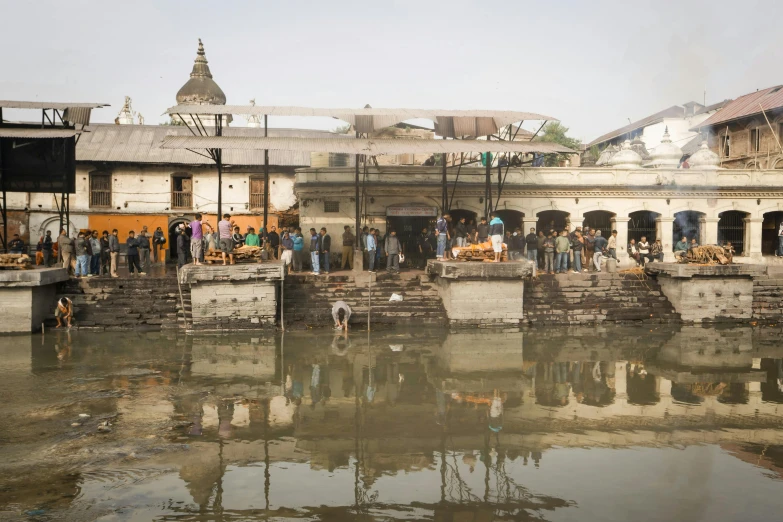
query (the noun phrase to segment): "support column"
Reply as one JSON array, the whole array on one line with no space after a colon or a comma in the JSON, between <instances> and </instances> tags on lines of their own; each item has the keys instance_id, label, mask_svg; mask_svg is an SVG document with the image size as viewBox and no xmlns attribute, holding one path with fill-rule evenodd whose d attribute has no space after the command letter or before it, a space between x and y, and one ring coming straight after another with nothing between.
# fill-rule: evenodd
<instances>
[{"instance_id":1,"label":"support column","mask_svg":"<svg viewBox=\"0 0 783 522\"><path fill-rule=\"evenodd\" d=\"M717 225L718 225L719 218L703 217L700 220L700 245L716 245L718 241Z\"/></svg>"},{"instance_id":2,"label":"support column","mask_svg":"<svg viewBox=\"0 0 783 522\"><path fill-rule=\"evenodd\" d=\"M744 249L743 256L752 258L760 261L762 258L762 228L763 218L744 218Z\"/></svg>"},{"instance_id":3,"label":"support column","mask_svg":"<svg viewBox=\"0 0 783 522\"><path fill-rule=\"evenodd\" d=\"M618 234L616 240L616 252L618 263L622 266L623 264L628 262L629 258L627 250L628 240L628 223L631 219L628 217L616 216L611 219L612 229L617 230Z\"/></svg>"},{"instance_id":4,"label":"support column","mask_svg":"<svg viewBox=\"0 0 783 522\"><path fill-rule=\"evenodd\" d=\"M675 258L673 252L673 227L674 217L658 217L656 220L656 232L657 238L661 239L664 256L664 262L675 262Z\"/></svg>"}]
</instances>

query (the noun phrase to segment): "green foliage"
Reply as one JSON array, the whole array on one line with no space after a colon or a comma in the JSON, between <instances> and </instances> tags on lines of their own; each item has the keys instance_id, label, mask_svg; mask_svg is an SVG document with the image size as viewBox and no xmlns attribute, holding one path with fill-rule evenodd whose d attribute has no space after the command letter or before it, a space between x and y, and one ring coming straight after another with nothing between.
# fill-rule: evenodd
<instances>
[{"instance_id":1,"label":"green foliage","mask_svg":"<svg viewBox=\"0 0 783 522\"><path fill-rule=\"evenodd\" d=\"M567 136L569 129L559 122L549 122L544 127L539 135L535 139L535 141L547 142L552 143L556 143L572 149L578 153L581 145L580 140L573 138ZM545 166L550 167L557 167L561 161L568 160L570 155L564 154L548 154L545 159Z\"/></svg>"}]
</instances>

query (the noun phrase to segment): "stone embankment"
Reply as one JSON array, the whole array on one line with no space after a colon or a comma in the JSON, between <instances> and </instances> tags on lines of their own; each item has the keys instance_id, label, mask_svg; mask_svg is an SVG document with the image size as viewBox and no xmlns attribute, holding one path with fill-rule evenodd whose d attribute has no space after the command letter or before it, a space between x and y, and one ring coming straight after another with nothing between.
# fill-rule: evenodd
<instances>
[{"instance_id":1,"label":"stone embankment","mask_svg":"<svg viewBox=\"0 0 783 522\"><path fill-rule=\"evenodd\" d=\"M535 280L525 282L524 295L524 311L525 321L531 325L571 325L610 322L623 323L640 322L661 323L678 322L680 318L671 304L663 294L656 280L639 273L585 273L554 276L550 275L541 275Z\"/></svg>"},{"instance_id":2,"label":"stone embankment","mask_svg":"<svg viewBox=\"0 0 783 522\"><path fill-rule=\"evenodd\" d=\"M72 279L59 285L57 298L69 296L75 307L75 323L78 328L112 331L117 330L143 329L154 330L178 328L182 325L180 310L180 302L176 277L172 275L159 277L145 277L141 276L116 278L98 277L79 279ZM183 290L189 301L189 289L183 286Z\"/></svg>"},{"instance_id":3,"label":"stone embankment","mask_svg":"<svg viewBox=\"0 0 783 522\"><path fill-rule=\"evenodd\" d=\"M753 318L764 322L779 321L783 320L783 267L768 267L765 275L753 279L753 297L752 302Z\"/></svg>"},{"instance_id":4,"label":"stone embankment","mask_svg":"<svg viewBox=\"0 0 783 522\"><path fill-rule=\"evenodd\" d=\"M338 300L344 300L352 309L351 323L359 326L367 324L368 296L371 303L371 324L396 324L401 323L446 325L447 321L446 312L437 290L424 274L417 272L396 274L377 273L374 281L369 284L369 275L365 273L356 276L352 274L323 276L297 275L286 276L283 300L283 315L286 325L302 327L331 325L333 321L331 315L332 304ZM402 301L388 301L394 293L402 296Z\"/></svg>"}]
</instances>

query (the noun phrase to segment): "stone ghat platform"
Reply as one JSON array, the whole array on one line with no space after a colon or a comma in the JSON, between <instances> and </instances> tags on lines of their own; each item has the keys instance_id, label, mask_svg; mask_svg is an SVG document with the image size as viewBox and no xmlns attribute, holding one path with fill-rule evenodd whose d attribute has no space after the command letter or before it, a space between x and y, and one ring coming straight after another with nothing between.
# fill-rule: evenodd
<instances>
[{"instance_id":1,"label":"stone ghat platform","mask_svg":"<svg viewBox=\"0 0 783 522\"><path fill-rule=\"evenodd\" d=\"M68 280L68 272L62 268L48 268L32 270L0 270L0 307L3 311L4 319L0 324L0 333L27 333L40 330L42 325L47 318L52 316L56 305L56 289L58 283Z\"/></svg>"}]
</instances>

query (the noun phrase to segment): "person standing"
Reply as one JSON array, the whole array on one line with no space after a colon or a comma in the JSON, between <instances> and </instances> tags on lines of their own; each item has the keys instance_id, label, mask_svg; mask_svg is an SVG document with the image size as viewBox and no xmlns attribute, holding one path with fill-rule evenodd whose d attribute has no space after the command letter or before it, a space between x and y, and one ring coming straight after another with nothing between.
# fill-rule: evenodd
<instances>
[{"instance_id":1,"label":"person standing","mask_svg":"<svg viewBox=\"0 0 783 522\"><path fill-rule=\"evenodd\" d=\"M598 229L595 233L594 249L593 262L596 272L601 272L601 262L608 245L608 241L602 235L601 231Z\"/></svg>"},{"instance_id":2,"label":"person standing","mask_svg":"<svg viewBox=\"0 0 783 522\"><path fill-rule=\"evenodd\" d=\"M567 232L564 229L560 234L555 241L556 258L555 263L555 274L563 273L563 274L567 273L568 266L568 253L571 247Z\"/></svg>"},{"instance_id":3,"label":"person standing","mask_svg":"<svg viewBox=\"0 0 783 522\"><path fill-rule=\"evenodd\" d=\"M531 226L529 234L525 238L525 244L527 251L527 260L532 261L538 265L538 239L535 232L535 228Z\"/></svg>"},{"instance_id":4,"label":"person standing","mask_svg":"<svg viewBox=\"0 0 783 522\"><path fill-rule=\"evenodd\" d=\"M437 248L437 259L442 261L445 260L445 253L447 244L450 239L448 231L448 219L451 217L447 214L443 214L436 222Z\"/></svg>"},{"instance_id":5,"label":"person standing","mask_svg":"<svg viewBox=\"0 0 783 522\"><path fill-rule=\"evenodd\" d=\"M369 234L369 229L366 225L362 230L359 238L360 242L360 247L362 251L364 260L364 266L367 266L368 261L366 251L367 253L366 243L367 237Z\"/></svg>"},{"instance_id":6,"label":"person standing","mask_svg":"<svg viewBox=\"0 0 783 522\"><path fill-rule=\"evenodd\" d=\"M40 236L36 246L35 263L37 267L44 264L43 248L44 236Z\"/></svg>"},{"instance_id":7,"label":"person standing","mask_svg":"<svg viewBox=\"0 0 783 522\"><path fill-rule=\"evenodd\" d=\"M581 260L582 256L582 252L584 245L584 239L580 230L578 229L574 231L573 238L571 241L571 246L573 253L573 273L580 273L582 270L582 265Z\"/></svg>"},{"instance_id":8,"label":"person standing","mask_svg":"<svg viewBox=\"0 0 783 522\"><path fill-rule=\"evenodd\" d=\"M287 230L283 229L281 237L281 245L282 249L281 260L284 265L284 270L287 266L289 275L292 271L293 251L294 244L290 234Z\"/></svg>"},{"instance_id":9,"label":"person standing","mask_svg":"<svg viewBox=\"0 0 783 522\"><path fill-rule=\"evenodd\" d=\"M159 260L160 257L159 248L162 253L163 246L166 242L166 239L161 227L157 227L153 235L152 244L153 242L153 260L156 264Z\"/></svg>"},{"instance_id":10,"label":"person standing","mask_svg":"<svg viewBox=\"0 0 783 522\"><path fill-rule=\"evenodd\" d=\"M595 230L585 228L586 230L584 254L585 256L585 268L589 269L591 263L595 252Z\"/></svg>"},{"instance_id":11,"label":"person standing","mask_svg":"<svg viewBox=\"0 0 783 522\"><path fill-rule=\"evenodd\" d=\"M52 258L53 247L53 243L51 235L51 231L47 230L43 241L42 250L44 261L44 266L47 268L51 266Z\"/></svg>"},{"instance_id":12,"label":"person standing","mask_svg":"<svg viewBox=\"0 0 783 522\"><path fill-rule=\"evenodd\" d=\"M185 230L178 228L177 231L177 266L181 269L186 263L186 253L188 248L186 234ZM195 264L201 264L197 262L199 258L194 258ZM198 241L191 241L191 249L193 244Z\"/></svg>"},{"instance_id":13,"label":"person standing","mask_svg":"<svg viewBox=\"0 0 783 522\"><path fill-rule=\"evenodd\" d=\"M139 255L139 261L142 269L141 273L145 274L148 273L150 265L150 252L151 248L149 236L145 226L137 238Z\"/></svg>"},{"instance_id":14,"label":"person standing","mask_svg":"<svg viewBox=\"0 0 783 522\"><path fill-rule=\"evenodd\" d=\"M608 252L608 256L615 259L617 261L616 251L617 245L617 237L618 233L617 230L612 230L611 235L608 239L608 247L607 245Z\"/></svg>"},{"instance_id":15,"label":"person standing","mask_svg":"<svg viewBox=\"0 0 783 522\"><path fill-rule=\"evenodd\" d=\"M91 276L89 269L90 260L89 243L85 238L83 232L79 232L76 240L74 243L74 250L76 257L76 268L75 277L87 277Z\"/></svg>"},{"instance_id":16,"label":"person standing","mask_svg":"<svg viewBox=\"0 0 783 522\"><path fill-rule=\"evenodd\" d=\"M348 269L353 269L354 263L354 251L356 238L349 228L351 227L345 224L342 239L342 262L341 267L344 271L348 266Z\"/></svg>"},{"instance_id":17,"label":"person standing","mask_svg":"<svg viewBox=\"0 0 783 522\"><path fill-rule=\"evenodd\" d=\"M196 213L193 220L187 225L191 230L191 235L190 250L194 265L200 265L203 254L203 221L201 213ZM178 264L181 259L178 254ZM178 251L179 249L179 236L178 238ZM182 254L185 254L184 249Z\"/></svg>"},{"instance_id":18,"label":"person standing","mask_svg":"<svg viewBox=\"0 0 783 522\"><path fill-rule=\"evenodd\" d=\"M229 214L224 214L218 225L219 239L219 244L222 254L223 266L227 264L226 260L228 255L229 261L233 266L234 262L233 250L232 233L232 224Z\"/></svg>"},{"instance_id":19,"label":"person standing","mask_svg":"<svg viewBox=\"0 0 783 522\"><path fill-rule=\"evenodd\" d=\"M62 267L66 269L70 275L71 272L71 262L75 253L74 242L71 238L67 236L65 229L62 229L58 238L58 252L62 261Z\"/></svg>"},{"instance_id":20,"label":"person standing","mask_svg":"<svg viewBox=\"0 0 783 522\"><path fill-rule=\"evenodd\" d=\"M119 262L120 244L118 238L118 229L113 229L110 237L109 238L110 271L111 277L118 278L117 270Z\"/></svg>"},{"instance_id":21,"label":"person standing","mask_svg":"<svg viewBox=\"0 0 783 522\"><path fill-rule=\"evenodd\" d=\"M544 273L554 274L555 240L551 231L550 231L545 239L543 243L544 261Z\"/></svg>"},{"instance_id":22,"label":"person standing","mask_svg":"<svg viewBox=\"0 0 783 522\"><path fill-rule=\"evenodd\" d=\"M419 268L424 269L427 264L427 260L431 258L434 251L432 243L433 237L425 227L417 240L417 246L420 257Z\"/></svg>"},{"instance_id":23,"label":"person standing","mask_svg":"<svg viewBox=\"0 0 783 522\"><path fill-rule=\"evenodd\" d=\"M134 268L141 276L146 275L141 268L139 260L139 245L138 240L135 236L135 232L131 230L126 241L127 251L127 262L129 273L133 276Z\"/></svg>"},{"instance_id":24,"label":"person standing","mask_svg":"<svg viewBox=\"0 0 783 522\"><path fill-rule=\"evenodd\" d=\"M304 253L303 249L304 243L304 239L300 228L296 228L292 238L293 252L293 266L294 272L301 272L303 269Z\"/></svg>"},{"instance_id":25,"label":"person standing","mask_svg":"<svg viewBox=\"0 0 783 522\"><path fill-rule=\"evenodd\" d=\"M385 242L385 250L387 254L387 271L399 273L399 257L401 250L400 242L396 235L396 231L392 230L389 235L387 235Z\"/></svg>"},{"instance_id":26,"label":"person standing","mask_svg":"<svg viewBox=\"0 0 783 522\"><path fill-rule=\"evenodd\" d=\"M467 237L468 233L467 229L466 220L463 216L455 226L456 246L459 247L465 247L467 244Z\"/></svg>"},{"instance_id":27,"label":"person standing","mask_svg":"<svg viewBox=\"0 0 783 522\"><path fill-rule=\"evenodd\" d=\"M326 227L322 227L320 231L321 238L320 239L320 266L322 269L324 274L328 274L330 269L330 260L331 242L331 238L327 231Z\"/></svg>"},{"instance_id":28,"label":"person standing","mask_svg":"<svg viewBox=\"0 0 783 522\"><path fill-rule=\"evenodd\" d=\"M545 269L544 250L544 243L546 239L546 236L543 230L542 230L537 233L537 237L538 259L538 263L539 269L544 271L546 273Z\"/></svg>"},{"instance_id":29,"label":"person standing","mask_svg":"<svg viewBox=\"0 0 783 522\"><path fill-rule=\"evenodd\" d=\"M280 237L275 226L271 226L268 234L267 235L267 241L272 249L274 258L279 260L280 254Z\"/></svg>"},{"instance_id":30,"label":"person standing","mask_svg":"<svg viewBox=\"0 0 783 522\"><path fill-rule=\"evenodd\" d=\"M477 237L477 243L485 243L488 241L489 233L489 225L486 217L482 217L479 224L478 223L476 231Z\"/></svg>"},{"instance_id":31,"label":"person standing","mask_svg":"<svg viewBox=\"0 0 783 522\"><path fill-rule=\"evenodd\" d=\"M377 248L375 235L374 234L374 229L370 229L370 230L366 238L366 250L368 258L368 272L375 272L376 247Z\"/></svg>"},{"instance_id":32,"label":"person standing","mask_svg":"<svg viewBox=\"0 0 783 522\"><path fill-rule=\"evenodd\" d=\"M489 225L489 232L494 253L494 262L500 262L500 258L502 253L502 242L504 234L504 224L495 212L490 214L491 219Z\"/></svg>"},{"instance_id":33,"label":"person standing","mask_svg":"<svg viewBox=\"0 0 783 522\"><path fill-rule=\"evenodd\" d=\"M776 256L783 256L783 221L782 221L779 226L778 237L778 250L777 248Z\"/></svg>"},{"instance_id":34,"label":"person standing","mask_svg":"<svg viewBox=\"0 0 783 522\"><path fill-rule=\"evenodd\" d=\"M103 230L100 242L101 268L101 275L108 275L110 272L110 247L109 234L107 230Z\"/></svg>"},{"instance_id":35,"label":"person standing","mask_svg":"<svg viewBox=\"0 0 783 522\"><path fill-rule=\"evenodd\" d=\"M93 230L89 238L91 254L90 265L90 274L95 275L100 275L101 261L101 248L100 241L97 230Z\"/></svg>"},{"instance_id":36,"label":"person standing","mask_svg":"<svg viewBox=\"0 0 783 522\"><path fill-rule=\"evenodd\" d=\"M314 228L310 228L310 259L311 263L312 275L320 275L320 263L319 261L321 245L321 238Z\"/></svg>"}]
</instances>

